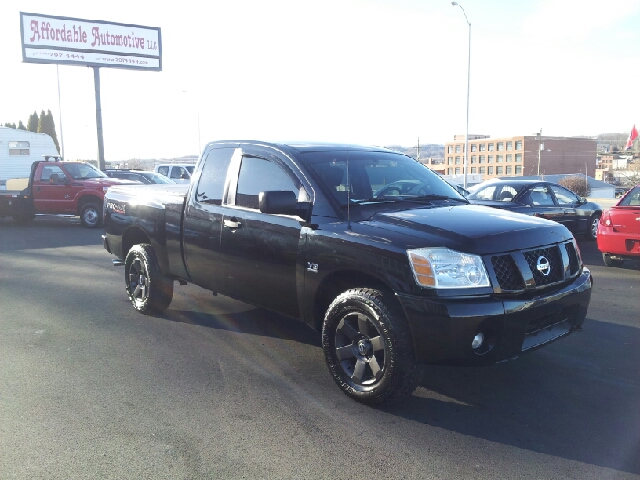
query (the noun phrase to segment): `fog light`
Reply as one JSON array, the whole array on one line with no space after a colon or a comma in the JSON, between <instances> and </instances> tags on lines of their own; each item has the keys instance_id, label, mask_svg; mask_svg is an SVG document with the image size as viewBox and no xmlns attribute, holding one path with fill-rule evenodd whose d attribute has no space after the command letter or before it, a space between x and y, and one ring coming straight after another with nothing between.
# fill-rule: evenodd
<instances>
[{"instance_id":1,"label":"fog light","mask_svg":"<svg viewBox=\"0 0 640 480\"><path fill-rule=\"evenodd\" d=\"M484 341L484 335L481 331L480 333L476 334L472 342L472 348L475 349L479 348L483 343Z\"/></svg>"}]
</instances>

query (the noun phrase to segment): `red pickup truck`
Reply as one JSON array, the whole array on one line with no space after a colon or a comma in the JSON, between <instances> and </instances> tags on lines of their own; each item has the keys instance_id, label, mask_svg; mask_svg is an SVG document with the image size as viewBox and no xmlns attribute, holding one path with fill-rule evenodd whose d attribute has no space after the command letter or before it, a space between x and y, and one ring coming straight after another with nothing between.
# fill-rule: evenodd
<instances>
[{"instance_id":1,"label":"red pickup truck","mask_svg":"<svg viewBox=\"0 0 640 480\"><path fill-rule=\"evenodd\" d=\"M12 216L15 221L22 222L32 221L37 213L79 215L82 225L88 228L96 228L102 225L102 213L104 194L109 187L117 184L132 183L128 181L111 178L88 163L80 162L63 162L56 156L52 160L37 161L32 165L27 187L22 190L10 190L0 191L0 216Z\"/></svg>"}]
</instances>

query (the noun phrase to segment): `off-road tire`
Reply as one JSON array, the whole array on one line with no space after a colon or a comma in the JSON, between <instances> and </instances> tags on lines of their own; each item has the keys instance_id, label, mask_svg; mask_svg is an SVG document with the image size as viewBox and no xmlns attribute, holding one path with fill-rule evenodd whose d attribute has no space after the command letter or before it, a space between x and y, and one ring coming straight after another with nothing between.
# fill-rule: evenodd
<instances>
[{"instance_id":1,"label":"off-road tire","mask_svg":"<svg viewBox=\"0 0 640 480\"><path fill-rule=\"evenodd\" d=\"M419 382L422 369L415 360L411 334L408 324L400 307L388 296L379 290L366 288L359 288L346 291L338 296L330 305L325 316L322 332L322 342L326 363L335 382L347 395L362 403L371 404L383 404L412 394Z\"/></svg>"},{"instance_id":2,"label":"off-road tire","mask_svg":"<svg viewBox=\"0 0 640 480\"><path fill-rule=\"evenodd\" d=\"M125 287L130 300L135 309L141 313L146 314L154 312L161 312L167 309L172 301L173 293L173 280L163 275L159 268L155 252L149 244L140 244L132 247L127 254L125 261Z\"/></svg>"}]
</instances>

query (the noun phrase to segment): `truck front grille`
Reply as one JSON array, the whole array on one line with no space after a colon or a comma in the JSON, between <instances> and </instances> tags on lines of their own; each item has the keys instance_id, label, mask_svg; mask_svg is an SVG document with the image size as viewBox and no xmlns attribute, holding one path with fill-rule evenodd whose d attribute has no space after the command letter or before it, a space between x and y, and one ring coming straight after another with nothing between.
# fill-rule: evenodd
<instances>
[{"instance_id":1,"label":"truck front grille","mask_svg":"<svg viewBox=\"0 0 640 480\"><path fill-rule=\"evenodd\" d=\"M493 271L494 279L497 286L496 293L503 293L520 292L526 290L533 290L564 282L574 277L579 273L580 265L578 254L573 242L571 241L536 249L514 252L491 256L490 260Z\"/></svg>"}]
</instances>

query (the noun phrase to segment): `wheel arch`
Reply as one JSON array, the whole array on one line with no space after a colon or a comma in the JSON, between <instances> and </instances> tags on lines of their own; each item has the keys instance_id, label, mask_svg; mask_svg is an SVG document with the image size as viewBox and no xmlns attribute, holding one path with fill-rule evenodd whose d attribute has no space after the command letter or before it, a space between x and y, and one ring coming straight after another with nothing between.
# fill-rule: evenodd
<instances>
[{"instance_id":1,"label":"wheel arch","mask_svg":"<svg viewBox=\"0 0 640 480\"><path fill-rule=\"evenodd\" d=\"M77 214L80 215L84 206L88 203L95 203L99 210L101 210L103 204L103 200L98 196L94 194L87 194L78 198L77 205Z\"/></svg>"},{"instance_id":2,"label":"wheel arch","mask_svg":"<svg viewBox=\"0 0 640 480\"><path fill-rule=\"evenodd\" d=\"M129 251L134 245L141 244L151 244L151 240L144 230L138 227L129 227L124 233L122 237L122 258L125 259Z\"/></svg>"},{"instance_id":3,"label":"wheel arch","mask_svg":"<svg viewBox=\"0 0 640 480\"><path fill-rule=\"evenodd\" d=\"M403 312L402 307L389 285L380 279L370 274L364 272L353 270L339 270L332 273L323 278L316 290L313 308L313 326L317 331L321 332L325 314L329 306L336 297L341 293L350 289L357 288L371 288L379 290L387 294L389 301L396 303Z\"/></svg>"}]
</instances>

